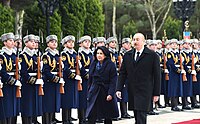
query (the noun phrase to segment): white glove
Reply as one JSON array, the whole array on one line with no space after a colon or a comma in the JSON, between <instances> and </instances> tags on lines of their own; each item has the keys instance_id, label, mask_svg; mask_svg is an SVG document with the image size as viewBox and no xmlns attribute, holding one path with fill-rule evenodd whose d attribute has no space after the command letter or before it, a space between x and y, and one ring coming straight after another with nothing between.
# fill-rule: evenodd
<instances>
[{"instance_id":1,"label":"white glove","mask_svg":"<svg viewBox=\"0 0 200 124\"><path fill-rule=\"evenodd\" d=\"M186 72L183 68L181 71L181 74L186 74Z\"/></svg>"},{"instance_id":2,"label":"white glove","mask_svg":"<svg viewBox=\"0 0 200 124\"><path fill-rule=\"evenodd\" d=\"M80 60L78 60L79 68L80 70L82 68L82 64L81 64Z\"/></svg>"},{"instance_id":3,"label":"white glove","mask_svg":"<svg viewBox=\"0 0 200 124\"><path fill-rule=\"evenodd\" d=\"M15 86L17 86L21 87L22 85L20 81L18 79L15 84Z\"/></svg>"},{"instance_id":4,"label":"white glove","mask_svg":"<svg viewBox=\"0 0 200 124\"><path fill-rule=\"evenodd\" d=\"M196 75L196 73L197 75L196 70L192 70L191 74Z\"/></svg>"},{"instance_id":5,"label":"white glove","mask_svg":"<svg viewBox=\"0 0 200 124\"><path fill-rule=\"evenodd\" d=\"M184 61L184 57L182 55L182 64Z\"/></svg>"},{"instance_id":6,"label":"white glove","mask_svg":"<svg viewBox=\"0 0 200 124\"><path fill-rule=\"evenodd\" d=\"M62 65L62 70L64 67L64 63L62 62L61 61Z\"/></svg>"},{"instance_id":7,"label":"white glove","mask_svg":"<svg viewBox=\"0 0 200 124\"><path fill-rule=\"evenodd\" d=\"M195 56L194 60L194 64L197 63L197 58Z\"/></svg>"},{"instance_id":8,"label":"white glove","mask_svg":"<svg viewBox=\"0 0 200 124\"><path fill-rule=\"evenodd\" d=\"M63 78L62 78L61 77L59 83L63 84L64 86L65 82Z\"/></svg>"},{"instance_id":9,"label":"white glove","mask_svg":"<svg viewBox=\"0 0 200 124\"><path fill-rule=\"evenodd\" d=\"M43 85L44 83L42 79L37 79L35 84L39 84Z\"/></svg>"},{"instance_id":10,"label":"white glove","mask_svg":"<svg viewBox=\"0 0 200 124\"><path fill-rule=\"evenodd\" d=\"M3 88L3 84L0 79L0 88Z\"/></svg>"},{"instance_id":11,"label":"white glove","mask_svg":"<svg viewBox=\"0 0 200 124\"><path fill-rule=\"evenodd\" d=\"M164 69L165 74L166 73L169 73L168 69Z\"/></svg>"},{"instance_id":12,"label":"white glove","mask_svg":"<svg viewBox=\"0 0 200 124\"><path fill-rule=\"evenodd\" d=\"M21 70L21 66L20 62L18 62L18 66L19 72Z\"/></svg>"},{"instance_id":13,"label":"white glove","mask_svg":"<svg viewBox=\"0 0 200 124\"><path fill-rule=\"evenodd\" d=\"M81 76L77 75L76 75L75 79L80 81L80 83L82 83L82 79Z\"/></svg>"},{"instance_id":14,"label":"white glove","mask_svg":"<svg viewBox=\"0 0 200 124\"><path fill-rule=\"evenodd\" d=\"M43 66L43 61L41 61L40 64L40 69L42 72Z\"/></svg>"}]
</instances>

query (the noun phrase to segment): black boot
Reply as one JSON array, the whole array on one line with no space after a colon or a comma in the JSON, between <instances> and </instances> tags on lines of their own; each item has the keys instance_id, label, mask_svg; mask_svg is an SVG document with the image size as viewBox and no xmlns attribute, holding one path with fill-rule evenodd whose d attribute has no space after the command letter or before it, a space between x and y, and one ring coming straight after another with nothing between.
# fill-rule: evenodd
<instances>
[{"instance_id":1,"label":"black boot","mask_svg":"<svg viewBox=\"0 0 200 124\"><path fill-rule=\"evenodd\" d=\"M22 124L32 124L32 117L22 117Z\"/></svg>"},{"instance_id":2,"label":"black boot","mask_svg":"<svg viewBox=\"0 0 200 124\"><path fill-rule=\"evenodd\" d=\"M85 113L85 109L78 109L78 114L79 124L85 124L86 122Z\"/></svg>"},{"instance_id":3,"label":"black boot","mask_svg":"<svg viewBox=\"0 0 200 124\"><path fill-rule=\"evenodd\" d=\"M32 123L35 124L41 124L37 121L37 117L32 117Z\"/></svg>"},{"instance_id":4,"label":"black boot","mask_svg":"<svg viewBox=\"0 0 200 124\"><path fill-rule=\"evenodd\" d=\"M44 113L42 117L42 124L51 124L51 119L52 121L51 114L49 113Z\"/></svg>"},{"instance_id":5,"label":"black boot","mask_svg":"<svg viewBox=\"0 0 200 124\"><path fill-rule=\"evenodd\" d=\"M121 114L121 118L128 119L132 118L127 112L127 102L120 102L120 108Z\"/></svg>"},{"instance_id":6,"label":"black boot","mask_svg":"<svg viewBox=\"0 0 200 124\"><path fill-rule=\"evenodd\" d=\"M70 117L71 119L71 114L68 114L72 112L68 110L70 109L63 109L62 112L62 120L63 124L74 124L72 123Z\"/></svg>"}]
</instances>

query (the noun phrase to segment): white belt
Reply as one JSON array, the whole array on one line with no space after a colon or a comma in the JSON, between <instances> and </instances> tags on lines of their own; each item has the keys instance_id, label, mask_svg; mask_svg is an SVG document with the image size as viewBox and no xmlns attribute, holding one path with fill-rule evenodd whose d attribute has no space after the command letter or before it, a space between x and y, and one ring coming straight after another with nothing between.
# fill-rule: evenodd
<instances>
[{"instance_id":1,"label":"white belt","mask_svg":"<svg viewBox=\"0 0 200 124\"><path fill-rule=\"evenodd\" d=\"M180 67L180 65L175 65L175 67Z\"/></svg>"},{"instance_id":2,"label":"white belt","mask_svg":"<svg viewBox=\"0 0 200 124\"><path fill-rule=\"evenodd\" d=\"M164 64L160 64L161 68L163 65Z\"/></svg>"},{"instance_id":3,"label":"white belt","mask_svg":"<svg viewBox=\"0 0 200 124\"><path fill-rule=\"evenodd\" d=\"M73 70L69 70L74 73L75 72L77 71L75 69L71 69Z\"/></svg>"},{"instance_id":4,"label":"white belt","mask_svg":"<svg viewBox=\"0 0 200 124\"><path fill-rule=\"evenodd\" d=\"M31 76L37 76L37 73L27 73Z\"/></svg>"},{"instance_id":5,"label":"white belt","mask_svg":"<svg viewBox=\"0 0 200 124\"><path fill-rule=\"evenodd\" d=\"M199 68L200 66L200 65L195 65Z\"/></svg>"},{"instance_id":6,"label":"white belt","mask_svg":"<svg viewBox=\"0 0 200 124\"><path fill-rule=\"evenodd\" d=\"M8 72L7 74L11 75L11 76L15 75L15 72Z\"/></svg>"},{"instance_id":7,"label":"white belt","mask_svg":"<svg viewBox=\"0 0 200 124\"><path fill-rule=\"evenodd\" d=\"M85 69L85 71L89 72L89 69Z\"/></svg>"},{"instance_id":8,"label":"white belt","mask_svg":"<svg viewBox=\"0 0 200 124\"><path fill-rule=\"evenodd\" d=\"M59 73L57 72L51 72L51 74L55 74L55 75Z\"/></svg>"},{"instance_id":9,"label":"white belt","mask_svg":"<svg viewBox=\"0 0 200 124\"><path fill-rule=\"evenodd\" d=\"M191 66L187 66L187 68L191 68Z\"/></svg>"}]
</instances>

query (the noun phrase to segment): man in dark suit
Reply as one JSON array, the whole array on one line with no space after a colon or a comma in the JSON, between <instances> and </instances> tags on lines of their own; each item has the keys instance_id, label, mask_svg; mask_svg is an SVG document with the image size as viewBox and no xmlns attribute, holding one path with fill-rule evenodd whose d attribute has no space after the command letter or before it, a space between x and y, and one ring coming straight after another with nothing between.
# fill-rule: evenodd
<instances>
[{"instance_id":1,"label":"man in dark suit","mask_svg":"<svg viewBox=\"0 0 200 124\"><path fill-rule=\"evenodd\" d=\"M144 35L140 33L136 33L133 38L133 41L135 49L131 50L132 51L127 52L123 58L122 66L121 67L119 77L119 81L117 86L117 90L116 94L118 98L121 98L121 91L124 85L125 80L128 79L128 106L129 110L133 110L135 118L136 124L146 124L147 118L146 120L147 116L146 114L150 107L151 102L152 98L154 102L158 101L158 100L160 93L160 84L161 80L160 69L160 64L158 55L153 51L145 47L145 40Z\"/></svg>"}]
</instances>

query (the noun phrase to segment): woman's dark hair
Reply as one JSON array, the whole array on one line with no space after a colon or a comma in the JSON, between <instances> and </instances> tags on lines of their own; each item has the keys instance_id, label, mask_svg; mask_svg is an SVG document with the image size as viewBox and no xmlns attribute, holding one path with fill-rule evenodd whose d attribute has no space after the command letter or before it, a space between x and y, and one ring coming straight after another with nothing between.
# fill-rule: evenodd
<instances>
[{"instance_id":1,"label":"woman's dark hair","mask_svg":"<svg viewBox=\"0 0 200 124\"><path fill-rule=\"evenodd\" d=\"M96 56L97 54L97 50L100 50L98 49L102 50L102 51L106 57L106 58L110 58L110 53L108 49L104 46L100 46L99 48L98 46L94 52L94 56L95 60L97 60Z\"/></svg>"}]
</instances>

